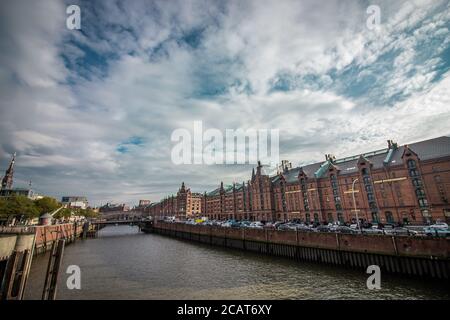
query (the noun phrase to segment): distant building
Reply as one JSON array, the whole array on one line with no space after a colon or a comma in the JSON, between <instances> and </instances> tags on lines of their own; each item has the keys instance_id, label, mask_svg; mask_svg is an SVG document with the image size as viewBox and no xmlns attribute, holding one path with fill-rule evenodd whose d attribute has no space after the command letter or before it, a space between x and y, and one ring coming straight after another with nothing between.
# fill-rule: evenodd
<instances>
[{"instance_id":1,"label":"distant building","mask_svg":"<svg viewBox=\"0 0 450 320\"><path fill-rule=\"evenodd\" d=\"M2 180L1 183L1 189L12 189L13 183L14 166L15 162L16 153L14 153L9 165L8 169L6 170L5 175Z\"/></svg>"},{"instance_id":2,"label":"distant building","mask_svg":"<svg viewBox=\"0 0 450 320\"><path fill-rule=\"evenodd\" d=\"M151 201L149 200L139 200L139 204L138 207L141 208L147 206L151 204Z\"/></svg>"},{"instance_id":3,"label":"distant building","mask_svg":"<svg viewBox=\"0 0 450 320\"><path fill-rule=\"evenodd\" d=\"M61 203L69 208L78 209L86 209L88 206L88 201L86 197L82 196L65 196L63 197Z\"/></svg>"},{"instance_id":4,"label":"distant building","mask_svg":"<svg viewBox=\"0 0 450 320\"><path fill-rule=\"evenodd\" d=\"M9 165L6 171L4 176L1 181L0 193L0 197L4 197L25 196L31 200L35 200L43 198L37 194L30 188L13 188L14 176L14 167L15 163L16 153L14 153Z\"/></svg>"},{"instance_id":5,"label":"distant building","mask_svg":"<svg viewBox=\"0 0 450 320\"><path fill-rule=\"evenodd\" d=\"M176 196L170 196L166 198L160 202L151 204L145 207L144 211L147 215L166 216L174 216L181 220L201 216L202 212L202 205L203 195L199 193L195 193L191 192L190 188L186 188L184 181L178 191Z\"/></svg>"},{"instance_id":6,"label":"distant building","mask_svg":"<svg viewBox=\"0 0 450 320\"><path fill-rule=\"evenodd\" d=\"M35 193L32 189L22 188L15 188L13 189L1 189L0 192L0 197L8 197L21 196L25 196L30 199L33 200L37 200L43 197Z\"/></svg>"},{"instance_id":7,"label":"distant building","mask_svg":"<svg viewBox=\"0 0 450 320\"><path fill-rule=\"evenodd\" d=\"M125 204L117 204L107 203L107 204L100 207L99 210L100 213L118 212L122 212L129 211L129 206L128 206Z\"/></svg>"}]
</instances>

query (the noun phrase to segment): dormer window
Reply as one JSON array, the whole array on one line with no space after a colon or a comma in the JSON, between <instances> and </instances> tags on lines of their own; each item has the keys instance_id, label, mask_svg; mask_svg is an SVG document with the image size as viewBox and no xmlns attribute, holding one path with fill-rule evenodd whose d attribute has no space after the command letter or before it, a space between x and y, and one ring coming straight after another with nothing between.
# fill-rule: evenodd
<instances>
[{"instance_id":1,"label":"dormer window","mask_svg":"<svg viewBox=\"0 0 450 320\"><path fill-rule=\"evenodd\" d=\"M409 169L415 169L416 167L416 163L413 159L409 159L407 162L407 165Z\"/></svg>"}]
</instances>

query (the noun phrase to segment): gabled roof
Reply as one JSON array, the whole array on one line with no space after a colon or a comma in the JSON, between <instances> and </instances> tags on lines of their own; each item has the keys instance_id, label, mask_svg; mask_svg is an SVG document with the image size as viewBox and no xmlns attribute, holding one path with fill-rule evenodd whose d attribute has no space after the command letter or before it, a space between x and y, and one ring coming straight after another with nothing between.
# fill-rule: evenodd
<instances>
[{"instance_id":1,"label":"gabled roof","mask_svg":"<svg viewBox=\"0 0 450 320\"><path fill-rule=\"evenodd\" d=\"M220 195L220 187L215 189L214 190L208 193L207 192L207 196L213 196Z\"/></svg>"},{"instance_id":2,"label":"gabled roof","mask_svg":"<svg viewBox=\"0 0 450 320\"><path fill-rule=\"evenodd\" d=\"M385 166L394 166L402 163L402 158L405 148L403 145L395 149L382 149L362 154L335 160L333 164L340 169L339 175L355 173L358 169L358 160L362 157L373 165L373 169L383 168ZM418 155L419 159L426 160L450 156L450 137L444 136L410 144L407 146ZM311 164L301 167L306 176L310 178L314 177L318 178L323 177L330 165L329 161ZM300 167L296 167L282 174L286 177L286 182L296 182ZM279 182L279 178L278 175L271 177L273 182Z\"/></svg>"}]
</instances>

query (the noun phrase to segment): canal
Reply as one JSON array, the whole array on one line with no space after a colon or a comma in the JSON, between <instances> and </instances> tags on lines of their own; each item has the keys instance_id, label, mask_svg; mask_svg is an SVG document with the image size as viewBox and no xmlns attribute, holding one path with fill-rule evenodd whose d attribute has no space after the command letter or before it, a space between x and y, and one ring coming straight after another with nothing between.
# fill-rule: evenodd
<instances>
[{"instance_id":1,"label":"canal","mask_svg":"<svg viewBox=\"0 0 450 320\"><path fill-rule=\"evenodd\" d=\"M80 240L66 247L58 286L57 299L64 299L450 299L450 292L447 282L432 281L385 275L381 275L381 290L368 290L366 286L367 275L363 272L339 267L307 263L300 263L281 258L262 256L252 253L209 246L197 243L183 241L159 235L139 233L137 227L123 226L114 226L102 229L96 239ZM48 254L34 257L25 296L26 299L40 299L48 260ZM81 289L69 290L66 285L67 278L71 275L65 273L69 265L78 265L81 270Z\"/></svg>"}]
</instances>

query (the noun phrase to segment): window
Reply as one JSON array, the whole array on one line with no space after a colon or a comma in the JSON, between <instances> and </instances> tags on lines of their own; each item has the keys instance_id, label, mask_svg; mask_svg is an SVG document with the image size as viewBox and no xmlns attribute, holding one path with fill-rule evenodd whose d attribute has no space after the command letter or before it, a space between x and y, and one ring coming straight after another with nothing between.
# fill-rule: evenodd
<instances>
[{"instance_id":1,"label":"window","mask_svg":"<svg viewBox=\"0 0 450 320\"><path fill-rule=\"evenodd\" d=\"M419 198L419 203L420 207L427 207L428 205L427 199L423 198L421 198L420 200Z\"/></svg>"},{"instance_id":2,"label":"window","mask_svg":"<svg viewBox=\"0 0 450 320\"><path fill-rule=\"evenodd\" d=\"M338 220L339 222L344 223L344 219L343 214L342 212L338 212L337 214ZM449 212L450 214L450 211Z\"/></svg>"},{"instance_id":3,"label":"window","mask_svg":"<svg viewBox=\"0 0 450 320\"><path fill-rule=\"evenodd\" d=\"M319 223L319 217L318 213L314 213L314 222Z\"/></svg>"},{"instance_id":4,"label":"window","mask_svg":"<svg viewBox=\"0 0 450 320\"><path fill-rule=\"evenodd\" d=\"M422 186L422 182L421 180L416 178L417 179L413 179L413 182L412 180L414 186L416 187L420 187Z\"/></svg>"},{"instance_id":5,"label":"window","mask_svg":"<svg viewBox=\"0 0 450 320\"><path fill-rule=\"evenodd\" d=\"M370 178L368 177L364 177L363 181L365 185L366 184L369 184L370 182Z\"/></svg>"},{"instance_id":6,"label":"window","mask_svg":"<svg viewBox=\"0 0 450 320\"><path fill-rule=\"evenodd\" d=\"M389 211L385 212L385 214L387 223L394 223L394 218L392 212Z\"/></svg>"},{"instance_id":7,"label":"window","mask_svg":"<svg viewBox=\"0 0 450 320\"><path fill-rule=\"evenodd\" d=\"M415 169L416 167L416 163L413 159L409 159L407 162L407 165L409 169Z\"/></svg>"},{"instance_id":8,"label":"window","mask_svg":"<svg viewBox=\"0 0 450 320\"><path fill-rule=\"evenodd\" d=\"M368 176L368 169L367 168L363 168L361 171L362 175L364 176Z\"/></svg>"},{"instance_id":9,"label":"window","mask_svg":"<svg viewBox=\"0 0 450 320\"><path fill-rule=\"evenodd\" d=\"M411 177L415 177L419 176L419 172L418 171L414 169L410 169L409 172L409 173Z\"/></svg>"},{"instance_id":10,"label":"window","mask_svg":"<svg viewBox=\"0 0 450 320\"><path fill-rule=\"evenodd\" d=\"M422 210L421 213L422 213L423 221L426 223L430 223L431 221L431 216L428 210Z\"/></svg>"},{"instance_id":11,"label":"window","mask_svg":"<svg viewBox=\"0 0 450 320\"><path fill-rule=\"evenodd\" d=\"M425 195L425 193L423 189L422 188L418 188L417 190L416 188L416 193L417 197L424 197Z\"/></svg>"},{"instance_id":12,"label":"window","mask_svg":"<svg viewBox=\"0 0 450 320\"><path fill-rule=\"evenodd\" d=\"M378 223L379 221L379 217L378 212L374 211L372 213L372 222L374 223Z\"/></svg>"},{"instance_id":13,"label":"window","mask_svg":"<svg viewBox=\"0 0 450 320\"><path fill-rule=\"evenodd\" d=\"M367 185L365 186L366 192L372 193L373 191L373 189L371 185Z\"/></svg>"},{"instance_id":14,"label":"window","mask_svg":"<svg viewBox=\"0 0 450 320\"><path fill-rule=\"evenodd\" d=\"M328 214L328 222L333 222L334 220L333 215L330 211Z\"/></svg>"},{"instance_id":15,"label":"window","mask_svg":"<svg viewBox=\"0 0 450 320\"><path fill-rule=\"evenodd\" d=\"M436 183L441 183L442 181L440 176L438 175L434 177Z\"/></svg>"},{"instance_id":16,"label":"window","mask_svg":"<svg viewBox=\"0 0 450 320\"><path fill-rule=\"evenodd\" d=\"M370 201L374 201L375 199L373 194L372 193L368 193L367 196L368 200Z\"/></svg>"},{"instance_id":17,"label":"window","mask_svg":"<svg viewBox=\"0 0 450 320\"><path fill-rule=\"evenodd\" d=\"M409 222L408 217L408 213L406 212L402 212L402 219L404 224L408 224Z\"/></svg>"}]
</instances>

